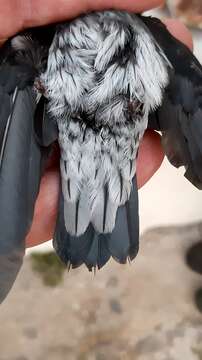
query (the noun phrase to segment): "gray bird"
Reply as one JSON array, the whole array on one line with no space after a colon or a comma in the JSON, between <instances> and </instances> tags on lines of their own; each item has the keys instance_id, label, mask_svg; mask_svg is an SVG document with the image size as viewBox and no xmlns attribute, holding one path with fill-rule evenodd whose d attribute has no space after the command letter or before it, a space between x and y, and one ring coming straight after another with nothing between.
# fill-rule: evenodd
<instances>
[{"instance_id":1,"label":"gray bird","mask_svg":"<svg viewBox=\"0 0 202 360\"><path fill-rule=\"evenodd\" d=\"M173 166L185 166L187 178L197 187L202 188L202 67L187 47L174 38L160 21L155 18L115 11L105 11L87 14L69 22L30 30L19 34L8 40L0 53L0 260L0 301L4 299L11 287L22 264L25 245L25 238L32 222L34 207L46 161L52 150L54 142L58 141L60 148L60 162L61 184L58 215L53 244L57 253L64 263L73 268L86 264L89 270L103 267L111 257L121 263L126 263L128 259L133 260L137 254L139 245L138 197L136 179L136 161L139 145L147 127L162 131L162 142L166 153Z\"/></svg>"}]
</instances>

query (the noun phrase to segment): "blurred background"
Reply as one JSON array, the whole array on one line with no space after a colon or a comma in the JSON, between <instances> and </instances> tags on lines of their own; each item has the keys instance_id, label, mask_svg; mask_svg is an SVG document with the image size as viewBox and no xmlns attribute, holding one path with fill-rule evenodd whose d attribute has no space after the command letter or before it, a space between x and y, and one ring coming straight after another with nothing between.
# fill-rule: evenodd
<instances>
[{"instance_id":1,"label":"blurred background","mask_svg":"<svg viewBox=\"0 0 202 360\"><path fill-rule=\"evenodd\" d=\"M183 176L183 169L176 170L165 160L161 168L151 181L140 190L140 205L141 237L140 252L135 262L130 265L122 266L112 261L101 271L93 275L83 268L68 272L53 253L51 242L28 251L23 268L10 295L0 308L0 360L130 360L202 360L202 205L202 193L189 184ZM168 0L166 7L148 13L161 17L170 16L179 18L190 27L194 40L194 52L202 64L202 10L202 0Z\"/></svg>"}]
</instances>

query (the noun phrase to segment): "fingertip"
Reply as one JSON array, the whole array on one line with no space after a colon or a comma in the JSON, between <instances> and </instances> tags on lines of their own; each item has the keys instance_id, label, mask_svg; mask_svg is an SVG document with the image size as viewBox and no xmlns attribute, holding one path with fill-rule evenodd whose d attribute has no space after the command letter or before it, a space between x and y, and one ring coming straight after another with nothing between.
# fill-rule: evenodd
<instances>
[{"instance_id":1,"label":"fingertip","mask_svg":"<svg viewBox=\"0 0 202 360\"><path fill-rule=\"evenodd\" d=\"M0 37L8 37L21 30L28 28L66 20L90 11L110 9L125 10L138 13L157 7L162 6L166 0L98 0L57 0L59 1L51 0L28 0L24 1L14 0L8 0L3 2L3 5L1 9Z\"/></svg>"},{"instance_id":2,"label":"fingertip","mask_svg":"<svg viewBox=\"0 0 202 360\"><path fill-rule=\"evenodd\" d=\"M140 145L138 158L137 165L137 176L138 188L141 188L155 173L160 167L163 161L164 157L164 153L161 144L161 136L156 132L151 130L147 130Z\"/></svg>"},{"instance_id":3,"label":"fingertip","mask_svg":"<svg viewBox=\"0 0 202 360\"><path fill-rule=\"evenodd\" d=\"M180 20L172 19L164 19L163 21L165 24L170 33L179 40L183 42L186 45L192 50L193 50L193 39L191 33L188 29Z\"/></svg>"},{"instance_id":4,"label":"fingertip","mask_svg":"<svg viewBox=\"0 0 202 360\"><path fill-rule=\"evenodd\" d=\"M54 231L57 215L60 180L58 171L54 170L50 170L52 171L47 171L42 180L38 197L36 203L33 222L29 233L26 239L26 247L32 247L49 240L52 238Z\"/></svg>"},{"instance_id":5,"label":"fingertip","mask_svg":"<svg viewBox=\"0 0 202 360\"><path fill-rule=\"evenodd\" d=\"M121 10L132 11L137 13L145 11L154 8L161 7L165 4L165 0L145 0L137 1L139 0L134 1L128 0L99 0L95 1L89 0L85 0L87 10L89 11L109 9L116 9Z\"/></svg>"}]
</instances>

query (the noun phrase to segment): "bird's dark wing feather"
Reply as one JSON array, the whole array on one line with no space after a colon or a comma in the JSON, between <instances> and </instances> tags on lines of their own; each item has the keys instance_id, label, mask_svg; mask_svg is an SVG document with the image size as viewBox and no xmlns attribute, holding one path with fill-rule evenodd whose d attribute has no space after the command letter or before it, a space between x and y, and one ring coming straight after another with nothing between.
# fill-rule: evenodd
<instances>
[{"instance_id":1,"label":"bird's dark wing feather","mask_svg":"<svg viewBox=\"0 0 202 360\"><path fill-rule=\"evenodd\" d=\"M18 64L12 65L6 61L1 61L0 68L0 302L2 302L8 293L14 282L22 263L25 247L25 238L31 226L36 198L38 193L42 171L43 160L47 153L46 149L40 146L36 139L34 128L34 115L36 108L36 95L33 89L33 69L26 64Z\"/></svg>"},{"instance_id":2,"label":"bird's dark wing feather","mask_svg":"<svg viewBox=\"0 0 202 360\"><path fill-rule=\"evenodd\" d=\"M170 75L170 82L165 92L162 106L153 114L151 114L149 121L149 127L158 130L162 131L162 142L166 154L171 163L176 167L183 166L186 168L185 177L197 187L202 190L202 67L198 61L187 47L171 35L163 24L157 19L148 17L141 17L144 22L164 52L173 67L173 71Z\"/></svg>"},{"instance_id":3,"label":"bird's dark wing feather","mask_svg":"<svg viewBox=\"0 0 202 360\"><path fill-rule=\"evenodd\" d=\"M53 119L47 110L47 100L42 96L37 106L36 113L35 111L34 127L38 142L43 146L47 147L49 146L58 139L58 127L55 119Z\"/></svg>"}]
</instances>

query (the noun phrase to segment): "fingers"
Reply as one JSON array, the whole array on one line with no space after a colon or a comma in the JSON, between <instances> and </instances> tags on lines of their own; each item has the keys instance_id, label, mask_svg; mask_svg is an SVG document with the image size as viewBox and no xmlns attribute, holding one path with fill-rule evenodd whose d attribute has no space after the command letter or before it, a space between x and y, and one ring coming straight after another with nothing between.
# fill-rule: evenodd
<instances>
[{"instance_id":1,"label":"fingers","mask_svg":"<svg viewBox=\"0 0 202 360\"><path fill-rule=\"evenodd\" d=\"M135 12L141 12L146 10L163 4L165 0L97 0L25 0L1 0L0 7L0 15L1 19L0 24L0 39L4 39L25 28L28 27L38 26L68 19L89 11L107 9L122 9Z\"/></svg>"},{"instance_id":2,"label":"fingers","mask_svg":"<svg viewBox=\"0 0 202 360\"><path fill-rule=\"evenodd\" d=\"M164 22L171 34L186 45L192 50L193 48L193 41L192 36L190 32L186 26L181 22L177 20L173 19L165 19Z\"/></svg>"},{"instance_id":3,"label":"fingers","mask_svg":"<svg viewBox=\"0 0 202 360\"><path fill-rule=\"evenodd\" d=\"M137 165L137 178L138 188L141 188L154 174L159 168L161 165L164 158L164 155L163 150L161 144L161 138L159 134L153 131L148 130L145 134L143 140L140 145L139 150Z\"/></svg>"},{"instance_id":4,"label":"fingers","mask_svg":"<svg viewBox=\"0 0 202 360\"><path fill-rule=\"evenodd\" d=\"M55 170L49 170L43 178L41 183L39 195L36 204L35 209L34 218L31 229L27 237L26 242L27 247L34 246L39 244L52 238L54 231L57 215L58 204L59 188L59 172L56 168Z\"/></svg>"}]
</instances>

